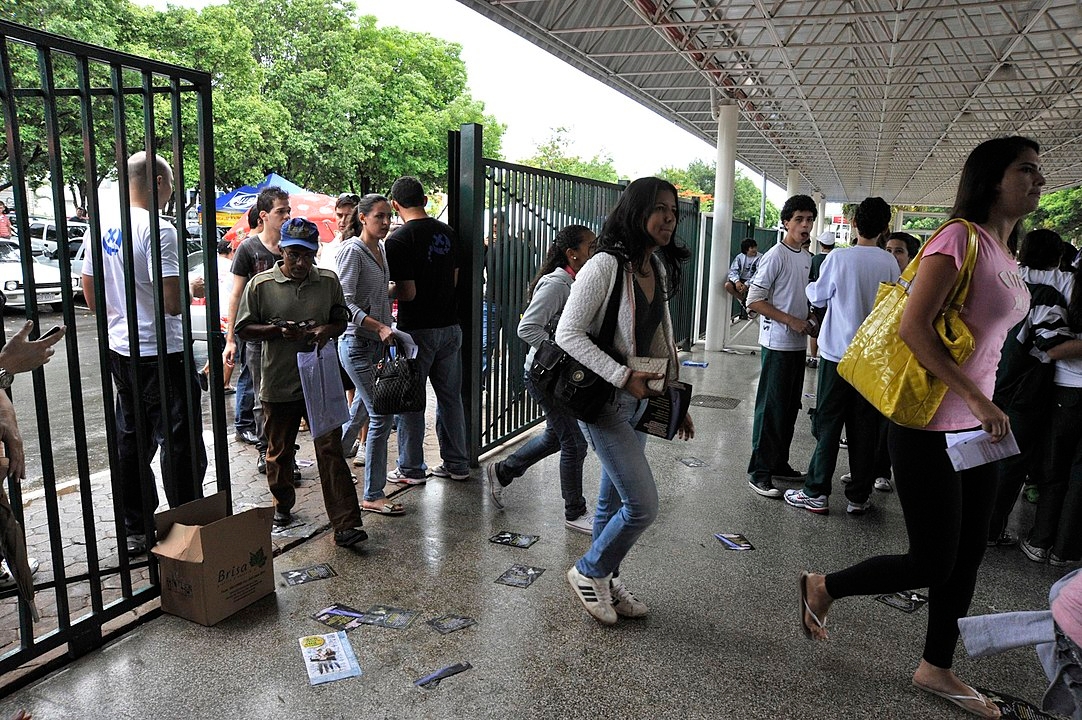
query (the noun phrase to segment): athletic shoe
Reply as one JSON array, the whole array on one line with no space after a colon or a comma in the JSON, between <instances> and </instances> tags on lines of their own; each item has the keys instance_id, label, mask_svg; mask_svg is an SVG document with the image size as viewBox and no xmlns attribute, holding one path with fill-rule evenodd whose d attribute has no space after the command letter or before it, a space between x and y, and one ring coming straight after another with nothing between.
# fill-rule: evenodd
<instances>
[{"instance_id":1,"label":"athletic shoe","mask_svg":"<svg viewBox=\"0 0 1082 720\"><path fill-rule=\"evenodd\" d=\"M272 520L272 524L277 527L285 527L289 526L293 519L290 511L279 511L275 510Z\"/></svg>"},{"instance_id":2,"label":"athletic shoe","mask_svg":"<svg viewBox=\"0 0 1082 720\"><path fill-rule=\"evenodd\" d=\"M872 501L870 498L862 503L858 503L851 500L849 501L847 507L847 513L854 515L862 515L874 507Z\"/></svg>"},{"instance_id":3,"label":"athletic shoe","mask_svg":"<svg viewBox=\"0 0 1082 720\"><path fill-rule=\"evenodd\" d=\"M128 554L132 556L137 556L146 553L147 547L146 539L145 535L139 534L134 535L128 535L126 538L126 546Z\"/></svg>"},{"instance_id":4,"label":"athletic shoe","mask_svg":"<svg viewBox=\"0 0 1082 720\"><path fill-rule=\"evenodd\" d=\"M845 473L840 477L840 481L844 484L848 484L852 481L852 477L851 473Z\"/></svg>"},{"instance_id":5,"label":"athletic shoe","mask_svg":"<svg viewBox=\"0 0 1082 720\"><path fill-rule=\"evenodd\" d=\"M334 540L335 544L341 547L350 547L360 542L367 540L367 534L360 526L343 530L334 531Z\"/></svg>"},{"instance_id":6,"label":"athletic shoe","mask_svg":"<svg viewBox=\"0 0 1082 720\"><path fill-rule=\"evenodd\" d=\"M7 589L15 586L16 582L14 577L9 568L7 559L0 561L0 589ZM35 558L28 558L27 560L31 576L37 573L40 567L40 562Z\"/></svg>"},{"instance_id":7,"label":"athletic shoe","mask_svg":"<svg viewBox=\"0 0 1082 720\"><path fill-rule=\"evenodd\" d=\"M588 511L574 520L565 520L565 525L567 528L580 533L592 536L595 516Z\"/></svg>"},{"instance_id":8,"label":"athletic shoe","mask_svg":"<svg viewBox=\"0 0 1082 720\"><path fill-rule=\"evenodd\" d=\"M1063 567L1073 565L1078 563L1078 561L1059 558L1055 553L1050 553L1049 558L1049 565L1057 567Z\"/></svg>"},{"instance_id":9,"label":"athletic shoe","mask_svg":"<svg viewBox=\"0 0 1082 720\"><path fill-rule=\"evenodd\" d=\"M500 509L504 508L502 494L504 489L499 480L497 467L498 463L494 462L487 465L484 472L486 485L488 490L489 496L496 507Z\"/></svg>"},{"instance_id":10,"label":"athletic shoe","mask_svg":"<svg viewBox=\"0 0 1082 720\"><path fill-rule=\"evenodd\" d=\"M456 472L446 468L442 463L434 468L431 469L431 475L442 478L447 478L458 481L462 481L470 479L470 475L468 469L464 472Z\"/></svg>"},{"instance_id":11,"label":"athletic shoe","mask_svg":"<svg viewBox=\"0 0 1082 720\"><path fill-rule=\"evenodd\" d=\"M427 477L417 478L411 477L404 474L401 468L396 467L395 469L387 474L387 479L392 482L409 485L424 485L427 481Z\"/></svg>"},{"instance_id":12,"label":"athletic shoe","mask_svg":"<svg viewBox=\"0 0 1082 720\"><path fill-rule=\"evenodd\" d=\"M1048 548L1041 548L1033 545L1026 539L1020 540L1020 547L1023 553L1032 561L1038 563L1044 563L1048 561L1050 552Z\"/></svg>"},{"instance_id":13,"label":"athletic shoe","mask_svg":"<svg viewBox=\"0 0 1082 720\"><path fill-rule=\"evenodd\" d=\"M839 439L839 448L847 450L848 449L848 445L847 438L843 437Z\"/></svg>"},{"instance_id":14,"label":"athletic shoe","mask_svg":"<svg viewBox=\"0 0 1082 720\"><path fill-rule=\"evenodd\" d=\"M806 359L806 364L808 368L814 369L818 367L819 362L819 358L815 357L810 357Z\"/></svg>"},{"instance_id":15,"label":"athletic shoe","mask_svg":"<svg viewBox=\"0 0 1082 720\"><path fill-rule=\"evenodd\" d=\"M883 492L892 492L893 488L889 478L885 477L880 477L875 479L874 484L874 489Z\"/></svg>"},{"instance_id":16,"label":"athletic shoe","mask_svg":"<svg viewBox=\"0 0 1082 720\"><path fill-rule=\"evenodd\" d=\"M610 591L611 574L601 578L590 578L581 574L573 565L567 572L567 579L579 600L585 608L596 620L606 625L614 625L617 620L617 613L613 606L613 600Z\"/></svg>"},{"instance_id":17,"label":"athletic shoe","mask_svg":"<svg viewBox=\"0 0 1082 720\"><path fill-rule=\"evenodd\" d=\"M1017 545L1020 539L1007 530L1004 530L998 537L987 539L987 547L994 547L998 546L1002 547L1007 547Z\"/></svg>"},{"instance_id":18,"label":"athletic shoe","mask_svg":"<svg viewBox=\"0 0 1082 720\"><path fill-rule=\"evenodd\" d=\"M248 429L244 429L236 432L235 437L235 441L247 444L255 445L259 443L259 435L252 430Z\"/></svg>"},{"instance_id":19,"label":"athletic shoe","mask_svg":"<svg viewBox=\"0 0 1082 720\"><path fill-rule=\"evenodd\" d=\"M753 478L749 478L748 484L754 492L762 496L770 498L779 498L782 494L781 490L775 487L769 479L763 480L756 480Z\"/></svg>"},{"instance_id":20,"label":"athletic shoe","mask_svg":"<svg viewBox=\"0 0 1082 720\"><path fill-rule=\"evenodd\" d=\"M618 615L635 618L645 616L649 611L649 607L637 599L627 588L620 577L613 577L610 583L610 589L613 607Z\"/></svg>"},{"instance_id":21,"label":"athletic shoe","mask_svg":"<svg viewBox=\"0 0 1082 720\"><path fill-rule=\"evenodd\" d=\"M259 451L259 454L256 467L257 473L262 474L266 474L267 470L266 455L265 451Z\"/></svg>"},{"instance_id":22,"label":"athletic shoe","mask_svg":"<svg viewBox=\"0 0 1082 720\"><path fill-rule=\"evenodd\" d=\"M784 495L784 501L792 506L805 509L816 514L829 514L828 496L824 495L814 496L807 496L802 489L787 490Z\"/></svg>"}]
</instances>

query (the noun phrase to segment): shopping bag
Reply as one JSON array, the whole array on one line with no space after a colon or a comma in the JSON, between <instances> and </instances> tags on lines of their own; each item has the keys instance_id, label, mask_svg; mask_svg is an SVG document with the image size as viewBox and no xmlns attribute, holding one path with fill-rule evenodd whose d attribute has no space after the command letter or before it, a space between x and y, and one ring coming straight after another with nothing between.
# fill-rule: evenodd
<instances>
[{"instance_id":1,"label":"shopping bag","mask_svg":"<svg viewBox=\"0 0 1082 720\"><path fill-rule=\"evenodd\" d=\"M339 362L334 343L326 343L322 349L314 349L309 352L298 352L297 361L306 407L309 425L313 439L321 437L332 430L340 432L342 427L349 419L349 409L342 380Z\"/></svg>"}]
</instances>

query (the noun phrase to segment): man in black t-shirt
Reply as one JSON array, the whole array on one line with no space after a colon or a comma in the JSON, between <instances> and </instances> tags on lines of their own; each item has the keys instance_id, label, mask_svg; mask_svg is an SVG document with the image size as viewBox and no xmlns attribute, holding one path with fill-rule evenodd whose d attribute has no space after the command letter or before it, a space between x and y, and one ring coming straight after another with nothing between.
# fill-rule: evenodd
<instances>
[{"instance_id":1,"label":"man in black t-shirt","mask_svg":"<svg viewBox=\"0 0 1082 720\"><path fill-rule=\"evenodd\" d=\"M226 364L234 363L238 354L238 344L234 332L234 326L242 294L250 279L259 273L272 268L281 257L279 246L282 225L290 219L289 194L279 187L273 186L262 189L259 194L255 206L263 230L257 235L251 235L238 246L235 253L231 270L234 282L229 304L229 320L223 359ZM256 444L260 454L256 469L261 473L265 472L266 464L265 458L266 442L264 435L262 404L259 398L261 380L262 344L258 342L246 342L243 351L243 361L251 377L255 425L254 432L238 430L237 440Z\"/></svg>"},{"instance_id":2,"label":"man in black t-shirt","mask_svg":"<svg viewBox=\"0 0 1082 720\"><path fill-rule=\"evenodd\" d=\"M394 284L393 297L398 299L398 329L410 334L418 346L418 359L422 375L431 381L437 400L436 427L442 461L430 474L462 481L469 478L469 460L461 395L461 357L462 333L458 323L455 296L461 246L453 229L444 223L429 217L425 210L427 198L419 181L411 176L395 180L391 190L392 204L405 223L387 239L385 247L391 280ZM391 481L422 485L429 471L423 457L424 410L400 415L398 467L387 476Z\"/></svg>"}]
</instances>

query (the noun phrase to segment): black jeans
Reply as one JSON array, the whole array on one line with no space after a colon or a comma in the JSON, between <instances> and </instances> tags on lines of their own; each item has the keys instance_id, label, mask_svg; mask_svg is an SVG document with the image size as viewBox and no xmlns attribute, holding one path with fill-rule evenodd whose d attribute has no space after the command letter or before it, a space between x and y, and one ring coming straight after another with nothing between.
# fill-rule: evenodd
<instances>
[{"instance_id":1,"label":"black jeans","mask_svg":"<svg viewBox=\"0 0 1082 720\"><path fill-rule=\"evenodd\" d=\"M1072 561L1082 559L1082 467L1082 388L1055 386L1053 396L1049 445L1049 468L1039 487L1039 495L1034 526L1029 535L1029 542L1039 548L1050 549L1057 558Z\"/></svg>"},{"instance_id":2,"label":"black jeans","mask_svg":"<svg viewBox=\"0 0 1082 720\"><path fill-rule=\"evenodd\" d=\"M826 576L826 591L834 599L855 595L882 594L929 587L928 620L923 658L936 667L950 669L959 634L957 620L968 612L979 568L986 546L987 530L994 497L988 489L995 476L992 466L985 465L960 472L954 470L947 455L945 433L905 428L891 423L888 433L888 442L897 492L902 508L910 546L907 554L878 556Z\"/></svg>"},{"instance_id":3,"label":"black jeans","mask_svg":"<svg viewBox=\"0 0 1082 720\"><path fill-rule=\"evenodd\" d=\"M202 424L200 390L194 374L185 382L184 353L139 358L139 385L135 383L132 360L111 350L109 354L110 370L115 383L117 447L126 531L128 535L147 535L143 509L144 492L156 509L159 501L151 461L157 448L161 449L162 480L169 506L175 507L202 497L202 486L207 466L207 455L201 436ZM194 422L197 434L193 437L189 429L188 399L195 410ZM136 428L140 418L146 430L143 446L139 445ZM167 395L163 403L160 393L159 372L164 373Z\"/></svg>"}]
</instances>

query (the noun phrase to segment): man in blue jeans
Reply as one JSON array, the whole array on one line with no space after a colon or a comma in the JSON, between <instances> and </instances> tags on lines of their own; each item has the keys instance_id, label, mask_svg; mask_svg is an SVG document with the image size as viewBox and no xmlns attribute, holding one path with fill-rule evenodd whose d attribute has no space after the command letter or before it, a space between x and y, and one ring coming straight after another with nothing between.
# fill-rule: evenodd
<instances>
[{"instance_id":1,"label":"man in blue jeans","mask_svg":"<svg viewBox=\"0 0 1082 720\"><path fill-rule=\"evenodd\" d=\"M427 215L425 208L427 200L419 180L408 176L397 179L391 189L392 206L405 223L386 239L385 248L393 288L391 296L398 299L398 329L410 334L418 346L417 357L422 375L431 381L437 400L436 429L443 463L430 470L434 476L462 480L469 479L469 460L461 393L461 356L462 334L458 322L455 294L461 246L453 228ZM425 483L429 472L424 460L425 417L423 411L400 414L398 467L387 476L391 481L414 485Z\"/></svg>"}]
</instances>

